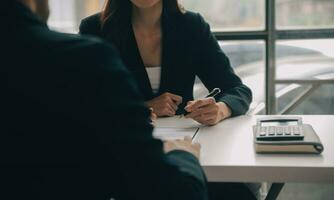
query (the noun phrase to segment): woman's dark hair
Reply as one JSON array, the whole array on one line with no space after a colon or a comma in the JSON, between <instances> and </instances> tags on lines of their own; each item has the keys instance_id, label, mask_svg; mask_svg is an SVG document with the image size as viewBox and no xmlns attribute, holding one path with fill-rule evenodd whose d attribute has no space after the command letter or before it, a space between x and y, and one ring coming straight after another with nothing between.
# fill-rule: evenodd
<instances>
[{"instance_id":1,"label":"woman's dark hair","mask_svg":"<svg viewBox=\"0 0 334 200\"><path fill-rule=\"evenodd\" d=\"M129 0L107 0L103 10L101 14L101 27L103 35L110 38L114 43L118 47L120 47L122 42L122 38L124 38L125 34L129 32L128 28L131 23L132 9L132 2ZM178 0L162 0L163 2L164 12L167 12L169 14L175 13L179 14L184 13L184 9L178 4ZM112 22L112 29L108 29L107 24Z\"/></svg>"},{"instance_id":2,"label":"woman's dark hair","mask_svg":"<svg viewBox=\"0 0 334 200\"><path fill-rule=\"evenodd\" d=\"M130 0L107 0L101 16L102 25L108 18L119 15L120 16L127 16L131 15L132 4ZM164 3L164 7L167 6L169 11L174 12L184 12L181 10L183 10L180 6L179 7L178 0L162 0Z\"/></svg>"}]
</instances>

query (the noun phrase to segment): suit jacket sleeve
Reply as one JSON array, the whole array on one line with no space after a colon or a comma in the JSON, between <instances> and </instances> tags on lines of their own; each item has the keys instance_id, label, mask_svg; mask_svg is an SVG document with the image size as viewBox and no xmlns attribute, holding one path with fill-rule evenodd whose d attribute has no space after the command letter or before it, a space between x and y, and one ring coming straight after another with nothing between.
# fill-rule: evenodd
<instances>
[{"instance_id":1,"label":"suit jacket sleeve","mask_svg":"<svg viewBox=\"0 0 334 200\"><path fill-rule=\"evenodd\" d=\"M98 44L85 49L87 57L85 65L95 65L94 71L90 70L80 69L90 78L86 79L77 86L84 92L87 103L84 109L85 110L78 118L84 122L88 127L96 132L100 143L99 148L101 152L99 158L102 167L99 170L101 174L101 181L105 183L107 191L110 180L117 180L118 184L113 185L113 189L120 199L178 199L187 200L206 199L206 180L198 161L193 155L183 151L174 151L164 155L162 142L152 138L152 127L148 121L151 112L144 105L142 99L131 76L124 68L112 49L108 45L102 44ZM117 170L111 173L110 169Z\"/></svg>"},{"instance_id":2,"label":"suit jacket sleeve","mask_svg":"<svg viewBox=\"0 0 334 200\"><path fill-rule=\"evenodd\" d=\"M232 68L229 60L220 47L217 41L211 32L209 26L199 14L197 16L197 21L193 24L197 24L196 31L196 39L195 37L196 45L200 48L193 48L196 49L195 55L199 60L197 68L197 74L204 84L209 90L218 87L222 90L222 95L215 100L217 100L226 103L230 108L232 112L232 116L236 116L244 114L248 111L250 104L252 100L252 92L247 86L243 84L241 80L234 72Z\"/></svg>"}]
</instances>

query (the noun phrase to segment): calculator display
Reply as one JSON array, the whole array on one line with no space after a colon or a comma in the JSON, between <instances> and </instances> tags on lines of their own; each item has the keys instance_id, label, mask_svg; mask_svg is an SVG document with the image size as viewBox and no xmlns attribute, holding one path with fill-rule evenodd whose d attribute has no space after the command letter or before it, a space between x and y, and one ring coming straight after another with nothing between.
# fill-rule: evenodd
<instances>
[{"instance_id":1,"label":"calculator display","mask_svg":"<svg viewBox=\"0 0 334 200\"><path fill-rule=\"evenodd\" d=\"M298 125L298 121L263 121L265 122L261 122L261 126L266 126L264 127L271 126L296 126Z\"/></svg>"},{"instance_id":2,"label":"calculator display","mask_svg":"<svg viewBox=\"0 0 334 200\"><path fill-rule=\"evenodd\" d=\"M302 128L302 119L299 117L285 117L287 116L279 117L270 117L260 118L257 120L257 124L256 139L260 141L274 141L295 140L300 140L304 139L304 136Z\"/></svg>"}]
</instances>

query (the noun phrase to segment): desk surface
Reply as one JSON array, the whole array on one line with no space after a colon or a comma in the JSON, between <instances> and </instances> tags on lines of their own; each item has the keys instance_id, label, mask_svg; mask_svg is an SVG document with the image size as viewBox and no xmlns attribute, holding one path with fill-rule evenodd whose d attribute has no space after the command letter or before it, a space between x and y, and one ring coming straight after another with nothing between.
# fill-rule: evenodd
<instances>
[{"instance_id":1,"label":"desk surface","mask_svg":"<svg viewBox=\"0 0 334 200\"><path fill-rule=\"evenodd\" d=\"M334 116L317 116L301 116L304 123L311 124L319 136L325 148L324 152L320 155L284 155L262 154L256 154L254 150L252 126L256 124L256 119L262 116L243 116L227 120L213 127L202 127L194 140L198 142L202 145L201 158L201 163L210 182L260 182L264 181L269 182L311 182L334 183Z\"/></svg>"}]
</instances>

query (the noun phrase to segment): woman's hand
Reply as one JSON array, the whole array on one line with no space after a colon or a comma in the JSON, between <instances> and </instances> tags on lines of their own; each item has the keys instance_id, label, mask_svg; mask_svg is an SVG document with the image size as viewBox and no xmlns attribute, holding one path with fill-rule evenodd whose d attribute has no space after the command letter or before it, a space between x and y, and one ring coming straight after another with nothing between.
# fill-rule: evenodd
<instances>
[{"instance_id":1,"label":"woman's hand","mask_svg":"<svg viewBox=\"0 0 334 200\"><path fill-rule=\"evenodd\" d=\"M159 117L167 116L171 116L170 117L175 115L177 110L178 110L178 106L182 103L182 97L169 93L164 93L162 95L151 100L146 102L147 106L153 109L155 114Z\"/></svg>"},{"instance_id":2,"label":"woman's hand","mask_svg":"<svg viewBox=\"0 0 334 200\"><path fill-rule=\"evenodd\" d=\"M156 118L157 120L157 115L155 113L153 108L149 108L151 113L150 117L150 121L151 125L155 126Z\"/></svg>"},{"instance_id":3,"label":"woman's hand","mask_svg":"<svg viewBox=\"0 0 334 200\"><path fill-rule=\"evenodd\" d=\"M186 111L190 113L191 114L186 115L186 118L191 118L200 123L204 125L215 125L221 121L231 116L231 111L229 107L224 103L223 102L219 102L217 103L214 98L210 97L212 98L208 98L201 100L192 101L188 102L188 104L185 108Z\"/></svg>"}]
</instances>

